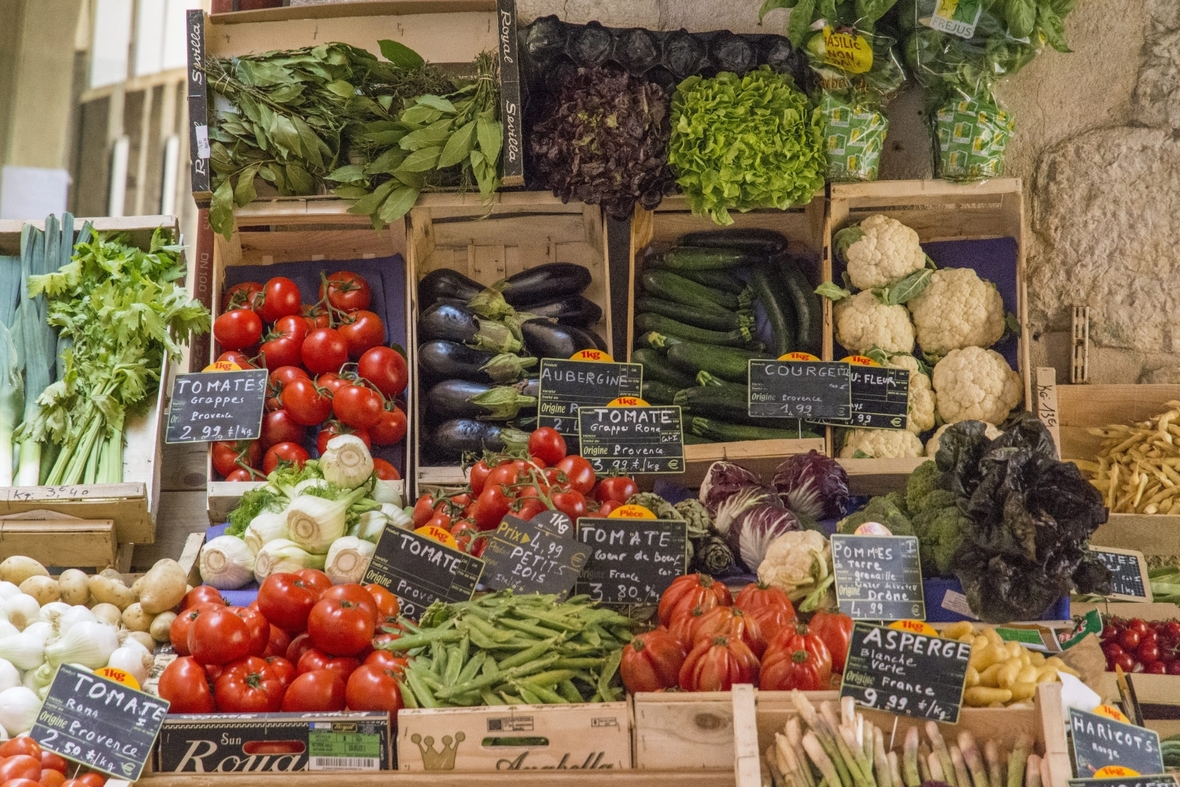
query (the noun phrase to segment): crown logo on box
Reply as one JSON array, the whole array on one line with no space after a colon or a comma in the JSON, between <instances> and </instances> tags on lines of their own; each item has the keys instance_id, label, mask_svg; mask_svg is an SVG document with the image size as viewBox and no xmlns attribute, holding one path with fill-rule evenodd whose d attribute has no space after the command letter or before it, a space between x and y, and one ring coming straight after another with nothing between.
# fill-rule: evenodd
<instances>
[{"instance_id":1,"label":"crown logo on box","mask_svg":"<svg viewBox=\"0 0 1180 787\"><path fill-rule=\"evenodd\" d=\"M418 746L421 753L424 770L432 771L454 770L458 745L465 740L465 733L457 732L454 737L444 736L441 741L442 747L440 751L434 751L434 740L432 736L423 737L416 733L411 736L411 742Z\"/></svg>"}]
</instances>

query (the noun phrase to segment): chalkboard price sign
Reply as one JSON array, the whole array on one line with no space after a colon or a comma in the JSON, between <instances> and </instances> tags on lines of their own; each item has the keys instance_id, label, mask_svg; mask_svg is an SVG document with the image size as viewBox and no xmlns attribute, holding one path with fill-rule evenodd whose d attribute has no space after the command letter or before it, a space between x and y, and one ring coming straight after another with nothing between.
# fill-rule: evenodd
<instances>
[{"instance_id":1,"label":"chalkboard price sign","mask_svg":"<svg viewBox=\"0 0 1180 787\"><path fill-rule=\"evenodd\" d=\"M620 472L630 474L682 473L684 469L683 431L680 406L663 406L659 407L583 407L578 410L581 454L591 465L596 473Z\"/></svg>"},{"instance_id":2,"label":"chalkboard price sign","mask_svg":"<svg viewBox=\"0 0 1180 787\"><path fill-rule=\"evenodd\" d=\"M833 419L847 420L851 412L851 377L848 364L838 362L750 360L748 367L748 416L754 417L800 418L806 420Z\"/></svg>"},{"instance_id":3,"label":"chalkboard price sign","mask_svg":"<svg viewBox=\"0 0 1180 787\"><path fill-rule=\"evenodd\" d=\"M538 402L538 425L552 427L564 436L577 437L579 428L578 411L580 407L598 407L624 396L640 397L642 386L642 364L576 361L545 358L541 360Z\"/></svg>"},{"instance_id":4,"label":"chalkboard price sign","mask_svg":"<svg viewBox=\"0 0 1180 787\"><path fill-rule=\"evenodd\" d=\"M577 590L604 604L640 604L657 603L661 595L674 580L685 573L687 558L687 527L684 521L620 518L580 518L577 523L578 540L590 548L591 553L577 581Z\"/></svg>"},{"instance_id":5,"label":"chalkboard price sign","mask_svg":"<svg viewBox=\"0 0 1180 787\"><path fill-rule=\"evenodd\" d=\"M1072 737L1075 771L1080 779L1092 777L1098 770L1107 766L1119 766L1130 769L1140 774L1162 774L1164 770L1159 736L1157 732L1072 708L1069 711L1069 728Z\"/></svg>"},{"instance_id":6,"label":"chalkboard price sign","mask_svg":"<svg viewBox=\"0 0 1180 787\"><path fill-rule=\"evenodd\" d=\"M854 364L848 364L850 371L851 395L851 417L844 419L819 419L825 422L859 428L905 430L908 413L908 387L910 374L909 370Z\"/></svg>"},{"instance_id":7,"label":"chalkboard price sign","mask_svg":"<svg viewBox=\"0 0 1180 787\"><path fill-rule=\"evenodd\" d=\"M1091 549L1112 574L1112 592L1106 597L1117 600L1136 602L1151 602L1153 598L1146 562L1142 553L1131 550L1091 547Z\"/></svg>"},{"instance_id":8,"label":"chalkboard price sign","mask_svg":"<svg viewBox=\"0 0 1180 787\"><path fill-rule=\"evenodd\" d=\"M831 544L837 601L841 612L855 619L882 620L925 620L925 609L918 539L912 536L835 535L831 536Z\"/></svg>"},{"instance_id":9,"label":"chalkboard price sign","mask_svg":"<svg viewBox=\"0 0 1180 787\"><path fill-rule=\"evenodd\" d=\"M379 539L364 578L364 583L374 583L386 588L396 595L401 602L401 614L417 621L424 610L434 601L458 602L471 600L485 567L483 560L451 548L433 539L388 525Z\"/></svg>"},{"instance_id":10,"label":"chalkboard price sign","mask_svg":"<svg viewBox=\"0 0 1180 787\"><path fill-rule=\"evenodd\" d=\"M589 548L552 527L548 519L540 515L528 521L510 515L505 517L488 542L482 557L487 566L484 583L492 589L511 589L518 593L566 594L573 588L590 552Z\"/></svg>"},{"instance_id":11,"label":"chalkboard price sign","mask_svg":"<svg viewBox=\"0 0 1180 787\"><path fill-rule=\"evenodd\" d=\"M958 722L971 647L968 643L858 622L853 630L840 691L840 697L848 696L864 706L899 714L951 723Z\"/></svg>"},{"instance_id":12,"label":"chalkboard price sign","mask_svg":"<svg viewBox=\"0 0 1180 787\"><path fill-rule=\"evenodd\" d=\"M149 758L169 707L169 701L64 664L58 668L30 734L42 748L116 778L131 781L138 780Z\"/></svg>"},{"instance_id":13,"label":"chalkboard price sign","mask_svg":"<svg viewBox=\"0 0 1180 787\"><path fill-rule=\"evenodd\" d=\"M1095 778L1081 778L1068 780L1069 787L1179 787L1175 776L1166 774L1157 775Z\"/></svg>"},{"instance_id":14,"label":"chalkboard price sign","mask_svg":"<svg viewBox=\"0 0 1180 787\"><path fill-rule=\"evenodd\" d=\"M165 438L167 444L222 441L252 440L260 437L268 374L266 368L224 372L207 372L178 375L174 382Z\"/></svg>"}]
</instances>

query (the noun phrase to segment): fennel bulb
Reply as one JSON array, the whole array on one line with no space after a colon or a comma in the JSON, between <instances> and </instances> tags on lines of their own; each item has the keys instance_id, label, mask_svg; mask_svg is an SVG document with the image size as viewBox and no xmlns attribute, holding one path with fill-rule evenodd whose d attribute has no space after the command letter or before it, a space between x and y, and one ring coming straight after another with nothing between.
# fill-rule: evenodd
<instances>
[{"instance_id":1,"label":"fennel bulb","mask_svg":"<svg viewBox=\"0 0 1180 787\"><path fill-rule=\"evenodd\" d=\"M203 582L220 590L237 589L248 583L253 577L255 555L243 539L233 536L223 535L211 539L202 547L199 557L200 574Z\"/></svg>"},{"instance_id":2,"label":"fennel bulb","mask_svg":"<svg viewBox=\"0 0 1180 787\"><path fill-rule=\"evenodd\" d=\"M324 571L334 584L360 583L367 569L375 548L374 543L355 537L346 536L336 540L328 551Z\"/></svg>"},{"instance_id":3,"label":"fennel bulb","mask_svg":"<svg viewBox=\"0 0 1180 787\"><path fill-rule=\"evenodd\" d=\"M265 544L256 556L253 575L260 584L272 573L294 572L304 568L323 569L325 562L325 556L311 554L292 541L284 539L277 539Z\"/></svg>"},{"instance_id":4,"label":"fennel bulb","mask_svg":"<svg viewBox=\"0 0 1180 787\"><path fill-rule=\"evenodd\" d=\"M287 509L287 526L290 540L307 551L316 554L325 554L333 542L344 535L347 528L347 509L365 494L366 490L362 487L352 491L343 497L335 500L306 495L295 498Z\"/></svg>"},{"instance_id":5,"label":"fennel bulb","mask_svg":"<svg viewBox=\"0 0 1180 787\"><path fill-rule=\"evenodd\" d=\"M337 436L328 441L325 452L320 458L320 467L326 480L342 488L351 489L362 485L373 475L374 465L369 451L362 440L354 435L346 434Z\"/></svg>"},{"instance_id":6,"label":"fennel bulb","mask_svg":"<svg viewBox=\"0 0 1180 787\"><path fill-rule=\"evenodd\" d=\"M243 537L246 544L252 552L256 554L264 544L272 540L282 538L288 538L285 512L264 511L253 518L247 527Z\"/></svg>"},{"instance_id":7,"label":"fennel bulb","mask_svg":"<svg viewBox=\"0 0 1180 787\"><path fill-rule=\"evenodd\" d=\"M404 503L404 492L405 482L402 480L391 481L378 478L374 480L374 485L372 497L376 502L384 504L391 504L400 508Z\"/></svg>"}]
</instances>

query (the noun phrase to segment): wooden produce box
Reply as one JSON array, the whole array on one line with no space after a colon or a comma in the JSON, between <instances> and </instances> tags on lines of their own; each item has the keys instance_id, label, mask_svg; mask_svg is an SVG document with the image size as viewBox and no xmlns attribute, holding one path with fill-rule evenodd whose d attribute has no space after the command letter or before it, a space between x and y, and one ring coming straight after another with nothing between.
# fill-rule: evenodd
<instances>
[{"instance_id":1,"label":"wooden produce box","mask_svg":"<svg viewBox=\"0 0 1180 787\"><path fill-rule=\"evenodd\" d=\"M129 416L125 425L123 482L115 484L15 487L2 487L0 494L0 559L17 553L35 556L47 565L90 567L114 566L120 545L149 544L155 541L155 523L160 500L162 422L170 389L170 363L165 359L156 399L143 416ZM177 239L181 233L175 216L137 216L113 218L75 218L75 233L89 220L98 233L125 232L130 244L148 250L153 232L159 228L171 229ZM0 255L19 256L22 221L0 220ZM126 547L124 563L129 563L130 553ZM35 552L27 551L33 543L39 544ZM29 222L42 229L43 221ZM186 264L181 251L180 265Z\"/></svg>"},{"instance_id":2,"label":"wooden produce box","mask_svg":"<svg viewBox=\"0 0 1180 787\"><path fill-rule=\"evenodd\" d=\"M839 284L844 264L835 258L832 241L836 232L873 214L883 213L916 230L924 248L940 267L974 267L981 277L995 283L1004 299L1005 310L1015 314L1022 330L1020 337L1006 337L994 347L1021 374L1025 385L1024 405L1027 409L1031 400L1025 261L1024 217L1021 180L1000 179L974 184L955 184L937 180L831 184L829 204L829 235L823 244L825 276ZM853 494L879 494L903 488L906 478L925 458L896 459L839 459L848 473ZM831 440L832 456L838 455L837 440ZM835 355L844 357L843 348L835 347Z\"/></svg>"},{"instance_id":3,"label":"wooden produce box","mask_svg":"<svg viewBox=\"0 0 1180 787\"><path fill-rule=\"evenodd\" d=\"M451 268L486 286L526 269L553 262L573 262L588 268L592 282L583 295L603 309L603 318L592 330L606 341L609 353L611 346L611 318L609 268L605 227L599 207L573 202L565 204L547 192L499 193L491 204L481 202L478 194L426 194L408 216L408 250L413 286L412 345L418 347L416 283L429 272L442 268ZM466 478L457 463L431 464L419 446L416 483L433 487L463 485ZM416 402L427 392L418 390L419 377L415 370L410 376ZM430 439L424 426L420 443ZM538 364L529 373L539 372Z\"/></svg>"},{"instance_id":4,"label":"wooden produce box","mask_svg":"<svg viewBox=\"0 0 1180 787\"><path fill-rule=\"evenodd\" d=\"M635 307L639 278L642 274L645 255L649 251L662 251L674 245L679 237L688 233L719 228L710 218L694 215L683 196L667 197L653 212L637 208L631 224L629 301L626 358L630 359L637 332L634 326ZM808 279L816 286L822 280L828 233L824 198L818 194L807 206L784 210L758 210L745 213L733 212L734 228L746 229L753 228L775 230L787 237L791 256L807 266ZM769 479L784 456L814 450L824 452L826 444L824 438L802 438L685 445L686 470L683 483L691 487L699 484L710 465L719 460L735 461ZM831 304L820 298L824 324L824 341L821 358L831 358Z\"/></svg>"},{"instance_id":5,"label":"wooden produce box","mask_svg":"<svg viewBox=\"0 0 1180 787\"><path fill-rule=\"evenodd\" d=\"M499 772L440 773L427 771L411 772L336 771L312 773L220 773L182 774L162 773L146 774L135 784L144 787L292 787L340 787L343 783L353 787L735 787L734 771L730 770L723 772L572 770L556 773L552 770L511 770ZM113 779L109 784L116 787L117 783ZM124 787L130 783L124 782L117 787Z\"/></svg>"},{"instance_id":6,"label":"wooden produce box","mask_svg":"<svg viewBox=\"0 0 1180 787\"><path fill-rule=\"evenodd\" d=\"M230 240L215 235L212 278L214 320L219 313L222 294L227 286L247 279L233 268L280 265L273 274L263 270L253 279L262 283L272 274L295 278L303 292L304 302L314 301L315 292L298 278L318 279L319 271L347 270L351 261L356 272L364 276L366 267L379 272L384 284L382 296L386 307L386 330L388 341L406 348L413 369L413 345L409 341L409 267L405 259L405 225L399 221L379 232L372 228L369 217L347 214L347 204L340 200L312 198L258 201L236 211L236 228ZM245 492L263 482L224 482L212 467L211 454L207 465L209 519L214 524L223 522ZM411 387L406 389L408 429L404 442L387 454L375 446L375 453L392 461L405 478L410 477L416 431ZM212 342L211 361L221 354L216 342ZM400 269L385 264L397 264L394 255L403 255ZM301 263L296 268L285 268L285 263ZM305 447L314 447L314 435Z\"/></svg>"}]
</instances>

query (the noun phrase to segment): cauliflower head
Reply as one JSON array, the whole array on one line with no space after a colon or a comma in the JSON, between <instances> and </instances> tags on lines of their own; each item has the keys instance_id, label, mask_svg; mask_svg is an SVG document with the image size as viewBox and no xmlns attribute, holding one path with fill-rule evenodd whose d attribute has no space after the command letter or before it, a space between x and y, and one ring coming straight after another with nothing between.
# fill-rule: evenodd
<instances>
[{"instance_id":1,"label":"cauliflower head","mask_svg":"<svg viewBox=\"0 0 1180 787\"><path fill-rule=\"evenodd\" d=\"M816 590L831 571L831 552L827 538L821 533L810 530L788 532L778 537L768 545L766 553L757 570L759 581L781 589L795 602Z\"/></svg>"},{"instance_id":2,"label":"cauliflower head","mask_svg":"<svg viewBox=\"0 0 1180 787\"><path fill-rule=\"evenodd\" d=\"M835 308L836 340L844 347L853 352L864 353L876 346L889 353L907 353L913 350L914 332L906 307L899 305L884 305L871 291L863 291L837 303Z\"/></svg>"},{"instance_id":3,"label":"cauliflower head","mask_svg":"<svg viewBox=\"0 0 1180 787\"><path fill-rule=\"evenodd\" d=\"M994 424L1000 424L1012 410L1023 401L1023 384L1019 374L1012 369L1001 355L993 350L971 346L965 348L952 350L934 366L933 378L938 414L948 424L966 420L976 420Z\"/></svg>"},{"instance_id":4,"label":"cauliflower head","mask_svg":"<svg viewBox=\"0 0 1180 787\"><path fill-rule=\"evenodd\" d=\"M916 435L934 428L935 422L935 397L930 378L916 358L909 354L899 353L887 357L884 364L886 367L904 369L910 372L909 382L907 430Z\"/></svg>"},{"instance_id":5,"label":"cauliflower head","mask_svg":"<svg viewBox=\"0 0 1180 787\"><path fill-rule=\"evenodd\" d=\"M839 454L839 458L874 458L879 459L892 458L919 457L923 455L923 445L919 438L913 433L907 430L881 430L853 429L845 432L844 442Z\"/></svg>"},{"instance_id":6,"label":"cauliflower head","mask_svg":"<svg viewBox=\"0 0 1180 787\"><path fill-rule=\"evenodd\" d=\"M951 424L944 424L938 428L934 434L926 443L926 455L933 458L937 453L940 443L940 438ZM985 436L989 439L997 439L1002 433L995 425L988 423L985 428Z\"/></svg>"},{"instance_id":7,"label":"cauliflower head","mask_svg":"<svg viewBox=\"0 0 1180 787\"><path fill-rule=\"evenodd\" d=\"M839 252L845 261L850 282L857 289L866 290L885 286L901 279L925 267L926 256L920 245L917 232L898 221L882 214L873 214L854 226L837 233L836 240Z\"/></svg>"},{"instance_id":8,"label":"cauliflower head","mask_svg":"<svg viewBox=\"0 0 1180 787\"><path fill-rule=\"evenodd\" d=\"M1003 300L994 284L980 278L971 268L945 268L934 272L928 285L922 292L907 303L915 324L918 344L929 357L940 357L949 351L970 346L988 348L995 344L1003 335L1005 327L1005 316Z\"/></svg>"}]
</instances>

